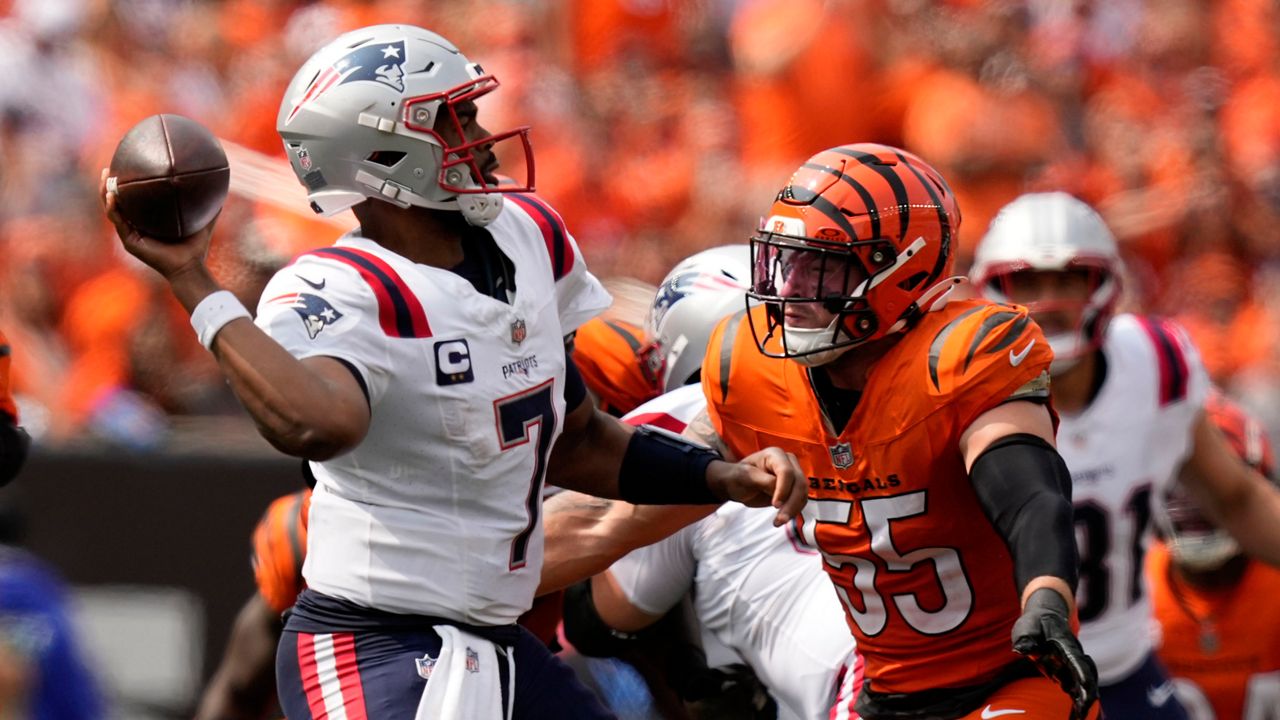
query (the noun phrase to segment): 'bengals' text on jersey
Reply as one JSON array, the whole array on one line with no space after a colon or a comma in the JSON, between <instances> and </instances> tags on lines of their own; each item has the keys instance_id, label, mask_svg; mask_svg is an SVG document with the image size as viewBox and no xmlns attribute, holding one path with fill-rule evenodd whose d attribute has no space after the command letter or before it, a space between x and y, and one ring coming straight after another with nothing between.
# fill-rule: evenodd
<instances>
[{"instance_id":1,"label":"'bengals' text on jersey","mask_svg":"<svg viewBox=\"0 0 1280 720\"><path fill-rule=\"evenodd\" d=\"M1044 400L1048 394L1049 344L1023 308L969 299L925 316L873 365L848 426L834 429L821 411L809 370L794 362L762 356L748 326L764 317L731 316L713 334L701 375L713 425L730 450L740 457L773 444L795 454L809 478L809 502L802 515L804 536L821 550L827 571L836 588L876 692L902 693L983 683L1017 659L1010 646L1010 630L1020 611L1011 558L1005 543L983 511L970 482L959 447L962 433L983 413L1012 398Z\"/></svg>"}]
</instances>

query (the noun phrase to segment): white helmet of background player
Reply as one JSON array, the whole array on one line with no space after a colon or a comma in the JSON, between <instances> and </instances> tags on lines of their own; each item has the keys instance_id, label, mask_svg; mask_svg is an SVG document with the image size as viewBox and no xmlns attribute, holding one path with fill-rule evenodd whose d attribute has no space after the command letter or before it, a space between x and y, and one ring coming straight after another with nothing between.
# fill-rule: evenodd
<instances>
[{"instance_id":1,"label":"white helmet of background player","mask_svg":"<svg viewBox=\"0 0 1280 720\"><path fill-rule=\"evenodd\" d=\"M283 97L276 123L295 173L307 189L313 210L328 217L372 197L404 207L413 206L461 211L470 224L483 226L498 216L502 206L502 192L530 191L533 184L533 161L525 126L474 141L450 146L436 130L438 121L452 124L459 137L465 137L456 107L494 90L499 82L461 54L450 41L432 32L408 25L378 25L346 33L316 52L295 75ZM501 186L483 177L494 169L479 167L473 152L476 148L511 140L523 148L526 182Z\"/></svg>"},{"instance_id":2,"label":"white helmet of background player","mask_svg":"<svg viewBox=\"0 0 1280 720\"><path fill-rule=\"evenodd\" d=\"M1085 203L1063 192L1025 194L1001 209L977 247L970 275L982 296L1000 302L1009 302L1010 281L1014 274L1023 271L1088 272L1093 290L1082 306L1057 301L1025 302L1032 314L1064 311L1081 313L1076 327L1056 332L1045 328L1055 357L1051 370L1057 372L1068 369L1082 357L1100 347L1120 294L1121 261L1114 236L1098 213Z\"/></svg>"},{"instance_id":3,"label":"white helmet of background player","mask_svg":"<svg viewBox=\"0 0 1280 720\"><path fill-rule=\"evenodd\" d=\"M1228 532L1209 520L1184 484L1179 481L1169 490L1156 515L1158 529L1167 542L1174 561L1192 571L1207 571L1217 569L1243 551ZM1274 455L1265 430L1259 422L1219 392L1213 391L1206 400L1205 409L1210 419L1224 435L1233 451L1248 465L1273 481L1276 481Z\"/></svg>"},{"instance_id":4,"label":"white helmet of background player","mask_svg":"<svg viewBox=\"0 0 1280 720\"><path fill-rule=\"evenodd\" d=\"M719 320L732 313L746 308L745 293L751 281L750 246L742 244L716 247L695 254L677 264L661 282L645 322L647 343L640 357L661 392L668 392L697 378L710 336Z\"/></svg>"}]
</instances>

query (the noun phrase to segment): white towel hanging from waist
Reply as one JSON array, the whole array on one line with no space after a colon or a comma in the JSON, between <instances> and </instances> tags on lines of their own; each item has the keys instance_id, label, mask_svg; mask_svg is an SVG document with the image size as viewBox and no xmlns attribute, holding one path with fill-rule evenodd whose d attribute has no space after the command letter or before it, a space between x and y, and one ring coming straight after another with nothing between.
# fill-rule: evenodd
<instances>
[{"instance_id":1,"label":"white towel hanging from waist","mask_svg":"<svg viewBox=\"0 0 1280 720\"><path fill-rule=\"evenodd\" d=\"M503 720L511 717L514 700L514 648L500 652L492 642L451 625L442 624L432 627L442 640L441 650L433 663L429 663L429 677L415 716L415 720ZM508 664L508 704L503 707L499 662Z\"/></svg>"}]
</instances>

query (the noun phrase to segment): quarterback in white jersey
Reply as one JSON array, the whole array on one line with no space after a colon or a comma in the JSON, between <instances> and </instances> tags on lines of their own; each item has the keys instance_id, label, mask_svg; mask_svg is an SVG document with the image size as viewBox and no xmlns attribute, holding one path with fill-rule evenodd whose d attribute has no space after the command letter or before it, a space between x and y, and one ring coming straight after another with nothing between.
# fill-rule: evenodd
<instances>
[{"instance_id":1,"label":"quarterback in white jersey","mask_svg":"<svg viewBox=\"0 0 1280 720\"><path fill-rule=\"evenodd\" d=\"M318 482L310 509L304 589L286 623L276 658L281 707L290 718L604 718L610 715L562 662L513 620L530 607L542 553L541 494L544 479L586 492L643 503L717 504L728 499L777 507L775 522L789 522L805 501L799 468L775 447L731 464L705 449L626 426L595 409L564 345L564 337L609 303L556 212L532 195L533 161L525 127L493 135L479 124L476 102L499 84L443 37L418 27L383 25L354 30L322 47L297 73L284 96L276 121L286 151L316 213L354 212L360 227L331 247L306 254L277 274L264 293L256 326L236 297L221 289L204 263L213 225L175 242L144 237L121 216L105 170L100 185L104 208L127 250L164 276L264 437L283 452L307 459ZM499 183L495 147L500 142L524 159L525 182Z\"/></svg>"},{"instance_id":2,"label":"quarterback in white jersey","mask_svg":"<svg viewBox=\"0 0 1280 720\"><path fill-rule=\"evenodd\" d=\"M1047 335L1056 357L1051 368L1053 401L1060 414L1057 446L1071 473L1080 562L1078 601L1081 642L1098 667L1103 714L1115 718L1186 718L1166 673L1153 654L1150 601L1143 579L1143 555L1151 539L1154 505L1185 468L1198 470L1192 482L1210 510L1249 552L1270 563L1280 562L1280 495L1257 473L1239 462L1204 410L1210 382L1195 349L1182 330L1169 321L1126 314L1112 317L1119 293L1121 264L1116 242L1101 217L1086 204L1062 192L1024 195L1000 211L976 250L972 276L981 293L990 299L1025 304Z\"/></svg>"},{"instance_id":3,"label":"quarterback in white jersey","mask_svg":"<svg viewBox=\"0 0 1280 720\"><path fill-rule=\"evenodd\" d=\"M303 574L310 589L365 606L485 625L511 624L530 604L541 564L540 509L541 477L565 412L563 336L608 306L609 296L586 269L571 238L563 235L568 271L555 279L545 241L527 208L540 200L512 196L487 230L514 267L513 299L509 304L482 293L459 274L408 260L353 232L333 247L305 254L275 275L262 296L256 322L296 357L329 356L349 364L365 386L373 413L366 439L349 453L311 466L317 481L310 512L310 541ZM467 578L461 585L439 583L440 577Z\"/></svg>"}]
</instances>

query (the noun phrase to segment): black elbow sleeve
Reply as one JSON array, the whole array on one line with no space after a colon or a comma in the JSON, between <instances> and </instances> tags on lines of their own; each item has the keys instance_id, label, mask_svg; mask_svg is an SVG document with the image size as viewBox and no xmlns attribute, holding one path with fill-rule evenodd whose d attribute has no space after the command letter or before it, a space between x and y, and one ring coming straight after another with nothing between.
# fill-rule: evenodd
<instances>
[{"instance_id":1,"label":"black elbow sleeve","mask_svg":"<svg viewBox=\"0 0 1280 720\"><path fill-rule=\"evenodd\" d=\"M633 644L635 635L614 630L600 617L594 605L591 588L591 578L566 588L563 603L563 626L566 640L582 655L593 657L616 657L621 655Z\"/></svg>"},{"instance_id":2,"label":"black elbow sleeve","mask_svg":"<svg viewBox=\"0 0 1280 720\"><path fill-rule=\"evenodd\" d=\"M1070 474L1059 453L1041 437L1028 434L1015 434L998 439L975 460L971 469L971 480L984 511L1006 542L1013 560L1016 586L1020 595L1031 580L1040 576L1053 576L1065 580L1074 591L1078 581L1078 554L1074 532Z\"/></svg>"}]
</instances>

